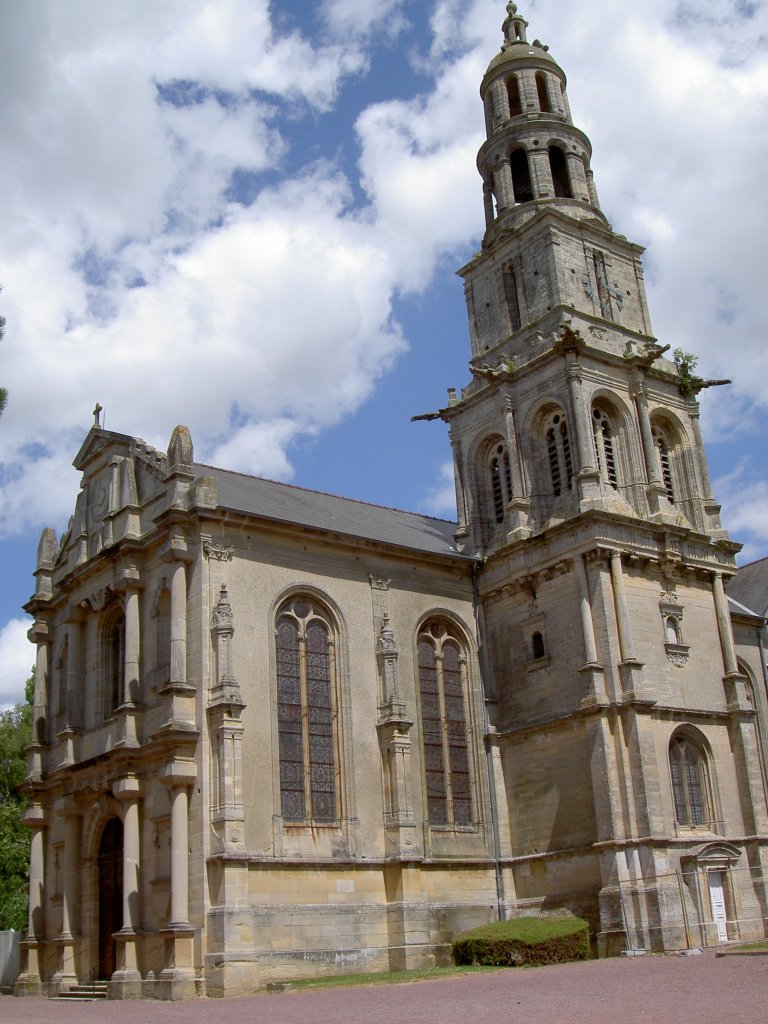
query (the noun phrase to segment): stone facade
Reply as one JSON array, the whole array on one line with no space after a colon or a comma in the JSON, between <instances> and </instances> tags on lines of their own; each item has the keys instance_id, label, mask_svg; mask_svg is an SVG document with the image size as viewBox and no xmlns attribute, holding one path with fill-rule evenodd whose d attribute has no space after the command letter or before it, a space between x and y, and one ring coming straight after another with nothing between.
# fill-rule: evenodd
<instances>
[{"instance_id":1,"label":"stone facade","mask_svg":"<svg viewBox=\"0 0 768 1024\"><path fill-rule=\"evenodd\" d=\"M240 995L271 981L328 972L413 967L446 961L455 933L499 917L570 909L588 917L600 952L674 949L766 935L768 831L762 617L724 596L738 550L721 527L700 436L696 395L711 382L695 378L652 337L638 247L614 232L598 206L587 137L572 123L561 70L510 2L502 47L480 86L489 134L478 155L488 225L482 249L463 270L470 322L472 383L433 416L447 422L454 451L459 519L454 525L196 465L188 429L175 428L166 454L95 424L74 461L83 481L70 527L60 540L46 529L38 552L31 638L37 645L35 727L27 781L32 842L30 922L19 992L59 992L78 982L105 979L114 998Z\"/></svg>"}]
</instances>

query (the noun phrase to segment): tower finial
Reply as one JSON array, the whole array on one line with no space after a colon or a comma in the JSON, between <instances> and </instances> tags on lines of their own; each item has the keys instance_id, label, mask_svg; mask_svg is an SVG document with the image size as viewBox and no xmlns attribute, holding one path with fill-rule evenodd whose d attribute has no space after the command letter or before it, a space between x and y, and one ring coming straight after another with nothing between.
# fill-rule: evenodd
<instances>
[{"instance_id":1,"label":"tower finial","mask_svg":"<svg viewBox=\"0 0 768 1024\"><path fill-rule=\"evenodd\" d=\"M517 4L510 0L506 6L507 16L503 24L502 29L505 36L505 40L502 46L502 51L506 50L512 45L516 43L527 43L526 30L528 23L518 12Z\"/></svg>"}]
</instances>

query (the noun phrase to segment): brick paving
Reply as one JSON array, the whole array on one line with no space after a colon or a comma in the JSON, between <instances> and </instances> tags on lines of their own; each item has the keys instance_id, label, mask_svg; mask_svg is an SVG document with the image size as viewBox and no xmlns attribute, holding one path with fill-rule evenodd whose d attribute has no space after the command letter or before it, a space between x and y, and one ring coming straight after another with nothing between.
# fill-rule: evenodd
<instances>
[{"instance_id":1,"label":"brick paving","mask_svg":"<svg viewBox=\"0 0 768 1024\"><path fill-rule=\"evenodd\" d=\"M764 1024L768 1019L768 955L731 955L718 957L711 951L699 956L654 956L609 960L525 970L511 969L487 974L400 984L264 994L239 999L205 1000L181 1003L141 1002L110 1002L73 1004L37 999L0 998L0 1023L11 1024L132 1024L139 1020L161 1024L256 1024L389 1024L400 1020L412 1024L465 1024L473 1020L503 1024L568 1024L583 1020L595 1024L721 1024Z\"/></svg>"}]
</instances>

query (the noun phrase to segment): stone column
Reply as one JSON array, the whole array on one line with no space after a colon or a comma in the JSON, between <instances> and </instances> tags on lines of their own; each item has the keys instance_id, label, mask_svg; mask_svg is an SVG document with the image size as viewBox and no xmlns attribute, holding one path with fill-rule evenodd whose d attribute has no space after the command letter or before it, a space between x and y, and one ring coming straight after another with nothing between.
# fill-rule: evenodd
<instances>
[{"instance_id":1,"label":"stone column","mask_svg":"<svg viewBox=\"0 0 768 1024\"><path fill-rule=\"evenodd\" d=\"M80 812L75 804L69 802L61 809L65 819L64 873L61 938L72 939L78 932L77 914L80 902Z\"/></svg>"},{"instance_id":2,"label":"stone column","mask_svg":"<svg viewBox=\"0 0 768 1024\"><path fill-rule=\"evenodd\" d=\"M189 872L188 855L188 792L185 784L173 787L171 798L172 810L171 823L172 870L171 893L171 928L189 927L188 898L188 876Z\"/></svg>"},{"instance_id":3,"label":"stone column","mask_svg":"<svg viewBox=\"0 0 768 1024\"><path fill-rule=\"evenodd\" d=\"M601 209L598 194L594 180L594 175L592 169L588 168L585 173L590 202L591 202L593 206L599 210Z\"/></svg>"},{"instance_id":4,"label":"stone column","mask_svg":"<svg viewBox=\"0 0 768 1024\"><path fill-rule=\"evenodd\" d=\"M689 409L690 420L694 435L694 449L696 453L705 502L712 502L714 499L704 443L700 425L700 413L697 403L691 402Z\"/></svg>"},{"instance_id":5,"label":"stone column","mask_svg":"<svg viewBox=\"0 0 768 1024\"><path fill-rule=\"evenodd\" d=\"M505 419L507 443L508 448L513 497L525 497L525 492L514 413L514 408L511 396L507 396L505 400Z\"/></svg>"},{"instance_id":6,"label":"stone column","mask_svg":"<svg viewBox=\"0 0 768 1024\"><path fill-rule=\"evenodd\" d=\"M159 974L155 993L157 998L170 999L190 998L196 996L194 962L194 930L190 923L189 904L189 793L197 777L194 761L174 761L163 768L159 778L170 789L171 815L171 887L170 924L162 929L165 939L165 965Z\"/></svg>"},{"instance_id":7,"label":"stone column","mask_svg":"<svg viewBox=\"0 0 768 1024\"><path fill-rule=\"evenodd\" d=\"M704 530L709 533L715 538L727 539L727 533L723 532L720 516L721 507L713 496L712 486L699 419L700 414L698 402L692 400L687 404L694 436L694 451L701 485L702 499L697 504L699 508L699 515L703 520Z\"/></svg>"},{"instance_id":8,"label":"stone column","mask_svg":"<svg viewBox=\"0 0 768 1024\"><path fill-rule=\"evenodd\" d=\"M58 942L60 960L58 970L54 973L53 982L57 993L67 990L77 983L77 976L75 966L75 942L78 932L77 915L80 903L80 872L81 868L80 845L80 809L73 800L64 800L56 804L56 811L64 820L64 843L62 893L62 924Z\"/></svg>"},{"instance_id":9,"label":"stone column","mask_svg":"<svg viewBox=\"0 0 768 1024\"><path fill-rule=\"evenodd\" d=\"M643 379L635 379L633 392L640 431L647 482L646 495L650 512L656 521L673 521L678 513L670 507L665 486L661 478L659 460L653 438L651 421L648 406L646 384Z\"/></svg>"},{"instance_id":10,"label":"stone column","mask_svg":"<svg viewBox=\"0 0 768 1024\"><path fill-rule=\"evenodd\" d=\"M186 565L182 560L173 564L171 584L171 642L170 646L171 666L170 683L177 683L186 684L187 680L186 660L187 656L187 592Z\"/></svg>"},{"instance_id":11,"label":"stone column","mask_svg":"<svg viewBox=\"0 0 768 1024\"><path fill-rule=\"evenodd\" d=\"M510 523L510 529L508 535L508 540L513 541L530 537L530 527L529 523L530 505L525 492L525 485L519 449L513 406L511 396L507 396L505 400L505 420L512 493L508 508Z\"/></svg>"},{"instance_id":12,"label":"stone column","mask_svg":"<svg viewBox=\"0 0 768 1024\"><path fill-rule=\"evenodd\" d=\"M565 154L572 195L575 198L589 203L591 199L588 183L582 158L578 154L566 149Z\"/></svg>"},{"instance_id":13,"label":"stone column","mask_svg":"<svg viewBox=\"0 0 768 1024\"><path fill-rule=\"evenodd\" d=\"M603 667L599 662L592 614L588 575L583 556L578 554L573 561L579 596L580 615L585 658L585 665L579 670L587 682L587 691L581 706L590 706L607 703Z\"/></svg>"},{"instance_id":14,"label":"stone column","mask_svg":"<svg viewBox=\"0 0 768 1024\"><path fill-rule=\"evenodd\" d=\"M510 118L510 112L509 99L506 84L503 79L497 79L491 86L493 117L493 128L501 122Z\"/></svg>"},{"instance_id":15,"label":"stone column","mask_svg":"<svg viewBox=\"0 0 768 1024\"><path fill-rule=\"evenodd\" d=\"M500 211L515 205L515 201L511 167L509 159L504 157L493 167L494 190L497 202L497 209Z\"/></svg>"},{"instance_id":16,"label":"stone column","mask_svg":"<svg viewBox=\"0 0 768 1024\"><path fill-rule=\"evenodd\" d=\"M140 844L139 813L139 801L137 795L125 796L124 827L123 888L123 928L135 933L138 923Z\"/></svg>"},{"instance_id":17,"label":"stone column","mask_svg":"<svg viewBox=\"0 0 768 1024\"><path fill-rule=\"evenodd\" d=\"M621 557L619 550L612 550L609 555L610 559L611 575L621 660L619 665L623 691L626 699L638 699L641 680L642 665L635 657L629 611Z\"/></svg>"},{"instance_id":18,"label":"stone column","mask_svg":"<svg viewBox=\"0 0 768 1024\"><path fill-rule=\"evenodd\" d=\"M140 592L143 588L139 571L134 565L125 568L115 586L115 590L124 593L125 634L124 669L124 683L120 706L116 711L123 721L123 734L119 741L121 746L134 747L138 745L136 720L141 699L141 686L140 603Z\"/></svg>"},{"instance_id":19,"label":"stone column","mask_svg":"<svg viewBox=\"0 0 768 1024\"><path fill-rule=\"evenodd\" d=\"M110 985L110 994L113 999L141 998L141 977L138 969L137 942L137 933L140 926L140 784L137 776L128 776L115 784L113 788L114 796L124 804L123 821L123 926L116 936L118 944L118 968L112 977Z\"/></svg>"},{"instance_id":20,"label":"stone column","mask_svg":"<svg viewBox=\"0 0 768 1024\"><path fill-rule=\"evenodd\" d=\"M38 618L27 634L29 640L36 644L35 681L33 703L32 733L30 746L28 750L28 775L30 779L40 780L42 776L43 762L43 747L48 741L48 703L50 654L51 638L47 622Z\"/></svg>"},{"instance_id":21,"label":"stone column","mask_svg":"<svg viewBox=\"0 0 768 1024\"><path fill-rule=\"evenodd\" d=\"M45 816L42 804L33 802L24 813L22 820L31 830L29 896L27 935L22 947L26 962L14 986L14 994L18 996L41 995L40 948L45 938Z\"/></svg>"},{"instance_id":22,"label":"stone column","mask_svg":"<svg viewBox=\"0 0 768 1024\"><path fill-rule=\"evenodd\" d=\"M578 473L595 472L594 447L592 443L591 433L587 428L582 388L582 371L573 352L566 353L567 378L571 402L572 416L578 459Z\"/></svg>"},{"instance_id":23,"label":"stone column","mask_svg":"<svg viewBox=\"0 0 768 1024\"><path fill-rule=\"evenodd\" d=\"M579 594L581 622L586 664L594 664L598 663L597 649L592 616L587 574L582 555L578 555L573 561Z\"/></svg>"},{"instance_id":24,"label":"stone column","mask_svg":"<svg viewBox=\"0 0 768 1024\"><path fill-rule=\"evenodd\" d=\"M634 383L633 393L638 417L648 484L662 486L659 469L652 433L652 429L649 412L645 382L639 380Z\"/></svg>"},{"instance_id":25,"label":"stone column","mask_svg":"<svg viewBox=\"0 0 768 1024\"><path fill-rule=\"evenodd\" d=\"M457 540L463 540L469 532L468 527L469 511L467 507L467 498L462 475L462 448L459 440L451 429L449 435L453 455L454 477L457 504L458 524L456 534Z\"/></svg>"},{"instance_id":26,"label":"stone column","mask_svg":"<svg viewBox=\"0 0 768 1024\"><path fill-rule=\"evenodd\" d=\"M31 831L30 868L28 923L28 938L42 939L44 935L44 881L45 819L42 807L38 804L32 804L26 812L23 819Z\"/></svg>"},{"instance_id":27,"label":"stone column","mask_svg":"<svg viewBox=\"0 0 768 1024\"><path fill-rule=\"evenodd\" d=\"M739 674L726 596L724 590L722 572L714 572L712 578L712 585L715 609L720 642L722 651L725 674L727 676Z\"/></svg>"},{"instance_id":28,"label":"stone column","mask_svg":"<svg viewBox=\"0 0 768 1024\"><path fill-rule=\"evenodd\" d=\"M169 679L160 692L165 699L167 710L167 722L184 723L184 727L196 726L195 687L188 682L187 673L187 618L188 612L187 581L187 564L192 558L188 550L186 538L180 534L175 534L170 537L162 557L170 566L170 664Z\"/></svg>"},{"instance_id":29,"label":"stone column","mask_svg":"<svg viewBox=\"0 0 768 1024\"><path fill-rule=\"evenodd\" d=\"M125 605L125 662L123 704L129 707L135 706L139 702L140 686L140 621L139 594L137 589L131 588L126 592Z\"/></svg>"},{"instance_id":30,"label":"stone column","mask_svg":"<svg viewBox=\"0 0 768 1024\"><path fill-rule=\"evenodd\" d=\"M612 581L621 658L621 661L634 660L634 654L631 629L621 557L621 553L617 550L611 550L610 555L611 577Z\"/></svg>"},{"instance_id":31,"label":"stone column","mask_svg":"<svg viewBox=\"0 0 768 1024\"><path fill-rule=\"evenodd\" d=\"M486 183L483 187L483 197L486 227L489 227L494 221L496 214L493 190L492 186Z\"/></svg>"},{"instance_id":32,"label":"stone column","mask_svg":"<svg viewBox=\"0 0 768 1024\"><path fill-rule=\"evenodd\" d=\"M532 148L528 153L533 187L536 198L554 198L554 188L547 149Z\"/></svg>"}]
</instances>

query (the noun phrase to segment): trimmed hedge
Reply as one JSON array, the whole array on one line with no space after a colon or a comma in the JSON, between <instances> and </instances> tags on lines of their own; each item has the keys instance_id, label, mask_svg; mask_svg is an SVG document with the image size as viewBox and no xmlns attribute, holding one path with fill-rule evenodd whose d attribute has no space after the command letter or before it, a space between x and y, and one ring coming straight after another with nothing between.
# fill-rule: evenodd
<instances>
[{"instance_id":1,"label":"trimmed hedge","mask_svg":"<svg viewBox=\"0 0 768 1024\"><path fill-rule=\"evenodd\" d=\"M480 927L459 936L453 943L454 958L458 965L506 966L541 965L588 959L589 952L589 928L587 922L578 917L548 918L523 917Z\"/></svg>"}]
</instances>

